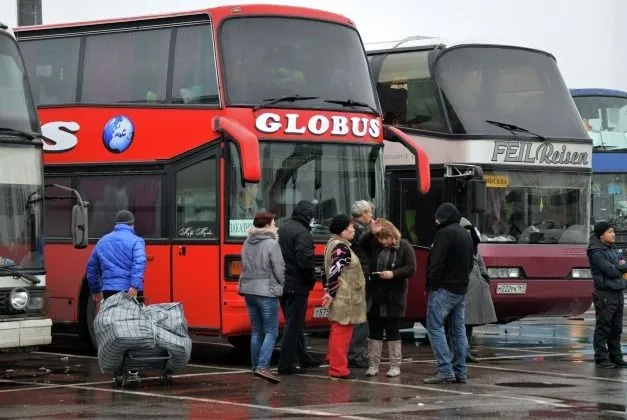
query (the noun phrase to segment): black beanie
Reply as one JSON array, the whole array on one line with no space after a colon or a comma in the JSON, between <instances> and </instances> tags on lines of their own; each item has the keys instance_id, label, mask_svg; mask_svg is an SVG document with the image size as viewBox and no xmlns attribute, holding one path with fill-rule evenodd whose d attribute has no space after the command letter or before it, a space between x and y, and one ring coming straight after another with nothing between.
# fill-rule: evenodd
<instances>
[{"instance_id":1,"label":"black beanie","mask_svg":"<svg viewBox=\"0 0 627 420\"><path fill-rule=\"evenodd\" d=\"M599 221L601 222L597 222L594 226L594 232L596 236L600 238L606 231L612 227L609 222L605 221Z\"/></svg>"},{"instance_id":2,"label":"black beanie","mask_svg":"<svg viewBox=\"0 0 627 420\"><path fill-rule=\"evenodd\" d=\"M329 228L329 231L334 234L339 235L347 228L352 221L347 215L342 214L338 214L332 218Z\"/></svg>"},{"instance_id":3,"label":"black beanie","mask_svg":"<svg viewBox=\"0 0 627 420\"><path fill-rule=\"evenodd\" d=\"M130 211L126 210L121 210L117 212L116 217L116 224L125 224L130 225L134 223L134 217L132 213Z\"/></svg>"}]
</instances>

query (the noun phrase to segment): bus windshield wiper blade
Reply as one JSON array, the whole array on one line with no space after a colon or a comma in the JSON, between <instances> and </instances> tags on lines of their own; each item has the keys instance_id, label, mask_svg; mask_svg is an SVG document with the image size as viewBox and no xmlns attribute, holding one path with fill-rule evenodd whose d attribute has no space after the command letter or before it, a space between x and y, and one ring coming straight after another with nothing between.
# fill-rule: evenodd
<instances>
[{"instance_id":1,"label":"bus windshield wiper blade","mask_svg":"<svg viewBox=\"0 0 627 420\"><path fill-rule=\"evenodd\" d=\"M547 140L547 137L538 134L530 131L519 126L512 124L505 123L491 120L486 120L486 122L490 124L504 129L509 131L513 133L517 132L529 134L534 136L542 140Z\"/></svg>"},{"instance_id":2,"label":"bus windshield wiper blade","mask_svg":"<svg viewBox=\"0 0 627 420\"><path fill-rule=\"evenodd\" d=\"M29 274L20 272L14 269L8 268L5 266L0 266L0 272L4 272L12 275L15 279L19 279L21 278L26 280L32 285L37 285L40 283L40 279L36 277Z\"/></svg>"},{"instance_id":3,"label":"bus windshield wiper blade","mask_svg":"<svg viewBox=\"0 0 627 420\"><path fill-rule=\"evenodd\" d=\"M4 127L0 127L0 134L4 134L3 133L16 135L27 138L29 140L33 140L36 138L36 134L23 131L11 128Z\"/></svg>"},{"instance_id":4,"label":"bus windshield wiper blade","mask_svg":"<svg viewBox=\"0 0 627 420\"><path fill-rule=\"evenodd\" d=\"M279 97L277 98L273 98L263 99L263 102L254 106L253 109L255 111L263 107L267 107L278 103L285 102L292 102L304 100L309 100L318 99L318 96L311 96L289 95Z\"/></svg>"},{"instance_id":5,"label":"bus windshield wiper blade","mask_svg":"<svg viewBox=\"0 0 627 420\"><path fill-rule=\"evenodd\" d=\"M341 105L345 107L363 107L367 108L374 114L378 116L380 115L378 111L375 108L368 104L363 102L354 101L350 99L346 100L324 100L324 102L329 103L331 103Z\"/></svg>"}]
</instances>

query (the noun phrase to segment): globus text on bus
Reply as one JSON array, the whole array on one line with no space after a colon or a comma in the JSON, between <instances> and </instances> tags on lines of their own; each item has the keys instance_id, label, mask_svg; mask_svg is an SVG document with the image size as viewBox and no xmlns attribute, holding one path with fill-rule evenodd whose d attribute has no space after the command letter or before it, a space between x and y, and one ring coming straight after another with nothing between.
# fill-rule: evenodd
<instances>
[{"instance_id":1,"label":"globus text on bus","mask_svg":"<svg viewBox=\"0 0 627 420\"><path fill-rule=\"evenodd\" d=\"M282 130L284 134L302 134L309 133L315 135L322 135L329 134L335 136L344 136L350 134L356 137L364 137L368 135L374 138L379 137L381 132L381 121L377 118L335 116L314 115L308 118L303 118L300 114L294 113L289 113L285 114L283 119L279 114L273 113L264 113L256 117L255 126L258 131L269 134L276 133Z\"/></svg>"},{"instance_id":2,"label":"globus text on bus","mask_svg":"<svg viewBox=\"0 0 627 420\"><path fill-rule=\"evenodd\" d=\"M562 144L561 146L546 141L541 143L526 141L495 141L491 162L542 164L565 165L585 166L589 164L589 157L588 152L569 150L573 145Z\"/></svg>"}]
</instances>

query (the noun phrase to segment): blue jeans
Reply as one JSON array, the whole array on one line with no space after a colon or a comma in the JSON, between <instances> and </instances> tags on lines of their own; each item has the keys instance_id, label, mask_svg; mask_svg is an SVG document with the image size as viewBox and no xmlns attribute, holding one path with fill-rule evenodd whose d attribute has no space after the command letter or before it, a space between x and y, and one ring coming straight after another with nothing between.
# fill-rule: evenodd
<instances>
[{"instance_id":1,"label":"blue jeans","mask_svg":"<svg viewBox=\"0 0 627 420\"><path fill-rule=\"evenodd\" d=\"M251 343L251 358L253 371L257 369L268 369L278 334L279 316L278 318L279 298L251 295L245 295L245 299L252 326Z\"/></svg>"},{"instance_id":2,"label":"blue jeans","mask_svg":"<svg viewBox=\"0 0 627 420\"><path fill-rule=\"evenodd\" d=\"M429 294L427 316L427 329L432 349L436 357L440 376L450 378L454 376L458 378L466 378L466 358L468 350L468 343L465 330L465 294L456 294L443 289L439 289ZM444 329L444 323L447 316L449 316L453 341L453 349L454 357L451 356Z\"/></svg>"}]
</instances>

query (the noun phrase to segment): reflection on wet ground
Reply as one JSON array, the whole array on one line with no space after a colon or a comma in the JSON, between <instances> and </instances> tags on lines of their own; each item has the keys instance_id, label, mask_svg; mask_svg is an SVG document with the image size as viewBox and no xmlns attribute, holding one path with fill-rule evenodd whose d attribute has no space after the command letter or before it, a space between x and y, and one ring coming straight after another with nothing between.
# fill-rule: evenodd
<instances>
[{"instance_id":1,"label":"reflection on wet ground","mask_svg":"<svg viewBox=\"0 0 627 420\"><path fill-rule=\"evenodd\" d=\"M389 379L382 375L371 379L363 376L363 370L353 370L360 378L351 382L329 381L325 367L310 369L306 374L284 377L277 386L252 377L246 358L218 339L204 339L195 345L192 364L176 374L173 386L163 387L155 371L143 373L141 382L132 384L125 390L113 389L111 375L100 372L94 351L72 336L58 335L51 346L32 354L7 354L0 356L0 418L41 419L64 418L212 418L228 419L301 418L386 419L442 418L624 418L627 414L624 403L627 386L627 370L616 369L604 370L596 369L592 361L591 340L593 328L593 314L588 313L577 319L553 318L533 319L502 326L487 326L476 329L472 346L481 363L469 365L469 384L424 385L422 379L434 373L436 367L429 345L420 326L404 332L402 377ZM311 350L322 357L326 348L326 338L310 337Z\"/></svg>"}]
</instances>

